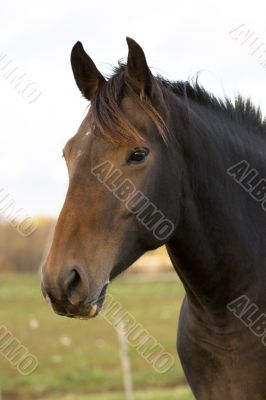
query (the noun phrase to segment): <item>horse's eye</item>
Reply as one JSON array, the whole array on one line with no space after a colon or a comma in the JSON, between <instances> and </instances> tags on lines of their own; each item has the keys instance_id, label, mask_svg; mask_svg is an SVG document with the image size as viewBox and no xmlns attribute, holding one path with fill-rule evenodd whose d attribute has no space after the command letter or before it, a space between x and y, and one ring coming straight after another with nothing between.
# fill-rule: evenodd
<instances>
[{"instance_id":1,"label":"horse's eye","mask_svg":"<svg viewBox=\"0 0 266 400\"><path fill-rule=\"evenodd\" d=\"M136 148L129 156L127 160L128 163L132 163L134 164L144 162L147 157L149 153L149 150L146 148Z\"/></svg>"}]
</instances>

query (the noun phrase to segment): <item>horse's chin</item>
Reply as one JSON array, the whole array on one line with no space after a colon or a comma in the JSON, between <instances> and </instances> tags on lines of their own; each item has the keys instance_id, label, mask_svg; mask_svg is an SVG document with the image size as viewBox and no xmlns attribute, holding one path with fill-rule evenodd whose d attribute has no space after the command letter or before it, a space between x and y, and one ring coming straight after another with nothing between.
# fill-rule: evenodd
<instances>
[{"instance_id":1,"label":"horse's chin","mask_svg":"<svg viewBox=\"0 0 266 400\"><path fill-rule=\"evenodd\" d=\"M97 300L91 304L89 306L86 310L82 311L80 315L79 314L75 315L66 315L68 316L76 319L85 320L92 319L96 317L100 312L103 306L107 289L109 281L108 283L106 283L101 291Z\"/></svg>"},{"instance_id":2,"label":"horse's chin","mask_svg":"<svg viewBox=\"0 0 266 400\"><path fill-rule=\"evenodd\" d=\"M101 292L101 293L96 303L90 305L88 309L83 313L81 315L77 315L69 316L76 319L85 320L92 319L98 316L103 306L105 298L105 296L107 288L107 284L106 284Z\"/></svg>"},{"instance_id":3,"label":"horse's chin","mask_svg":"<svg viewBox=\"0 0 266 400\"><path fill-rule=\"evenodd\" d=\"M68 310L60 308L55 304L51 302L52 307L55 313L59 315L71 318L82 320L86 320L95 318L100 312L103 306L105 298L107 287L109 282L104 285L104 286L99 295L97 299L87 305L86 304L81 307L81 308L77 310L69 309Z\"/></svg>"},{"instance_id":4,"label":"horse's chin","mask_svg":"<svg viewBox=\"0 0 266 400\"><path fill-rule=\"evenodd\" d=\"M96 317L99 313L101 308L97 305L99 304L92 304L94 305L90 306L86 314L76 315L65 315L67 316L75 319L84 320L92 319Z\"/></svg>"}]
</instances>

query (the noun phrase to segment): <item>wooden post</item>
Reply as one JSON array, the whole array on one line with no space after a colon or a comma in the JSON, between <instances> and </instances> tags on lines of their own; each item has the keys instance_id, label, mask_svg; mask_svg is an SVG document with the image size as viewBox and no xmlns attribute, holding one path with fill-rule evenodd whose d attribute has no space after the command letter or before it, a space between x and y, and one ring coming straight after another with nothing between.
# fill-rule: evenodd
<instances>
[{"instance_id":1,"label":"wooden post","mask_svg":"<svg viewBox=\"0 0 266 400\"><path fill-rule=\"evenodd\" d=\"M120 354L122 367L124 383L125 395L126 400L133 400L133 395L132 378L130 365L130 361L128 351L128 346L127 339L125 331L125 326L123 321L121 321L118 326L117 328L118 336L120 347Z\"/></svg>"}]
</instances>

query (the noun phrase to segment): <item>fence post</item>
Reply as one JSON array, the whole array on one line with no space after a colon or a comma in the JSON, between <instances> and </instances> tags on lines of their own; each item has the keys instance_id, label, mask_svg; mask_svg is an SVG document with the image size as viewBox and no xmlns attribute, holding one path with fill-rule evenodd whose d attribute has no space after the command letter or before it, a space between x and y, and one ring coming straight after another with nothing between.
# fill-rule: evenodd
<instances>
[{"instance_id":1,"label":"fence post","mask_svg":"<svg viewBox=\"0 0 266 400\"><path fill-rule=\"evenodd\" d=\"M126 400L133 400L132 373L131 375L130 361L128 352L128 348L127 337L125 331L125 326L123 321L121 321L117 327L118 337L119 342L120 346L120 353L123 375L124 382L125 396Z\"/></svg>"}]
</instances>

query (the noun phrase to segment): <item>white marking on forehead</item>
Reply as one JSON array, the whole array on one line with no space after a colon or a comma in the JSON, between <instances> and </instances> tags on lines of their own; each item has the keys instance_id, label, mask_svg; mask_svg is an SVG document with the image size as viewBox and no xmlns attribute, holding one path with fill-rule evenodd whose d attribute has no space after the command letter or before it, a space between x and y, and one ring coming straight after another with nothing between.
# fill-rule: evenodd
<instances>
[{"instance_id":1,"label":"white marking on forehead","mask_svg":"<svg viewBox=\"0 0 266 400\"><path fill-rule=\"evenodd\" d=\"M95 130L95 124L93 124L90 130L88 130L85 134L85 136L87 136L91 134L91 132Z\"/></svg>"},{"instance_id":2,"label":"white marking on forehead","mask_svg":"<svg viewBox=\"0 0 266 400\"><path fill-rule=\"evenodd\" d=\"M89 129L85 134L85 136L87 136L91 134L91 132L95 130L95 124L93 124L90 131Z\"/></svg>"},{"instance_id":3,"label":"white marking on forehead","mask_svg":"<svg viewBox=\"0 0 266 400\"><path fill-rule=\"evenodd\" d=\"M76 156L76 158L80 157L82 155L83 151L82 150L78 150Z\"/></svg>"}]
</instances>

